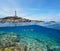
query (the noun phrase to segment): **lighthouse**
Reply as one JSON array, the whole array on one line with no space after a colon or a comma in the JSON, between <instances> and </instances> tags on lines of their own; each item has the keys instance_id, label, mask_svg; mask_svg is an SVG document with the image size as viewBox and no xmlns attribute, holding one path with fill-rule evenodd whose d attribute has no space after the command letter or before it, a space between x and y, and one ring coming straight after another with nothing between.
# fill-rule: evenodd
<instances>
[{"instance_id":1,"label":"lighthouse","mask_svg":"<svg viewBox=\"0 0 60 51\"><path fill-rule=\"evenodd\" d=\"M15 11L15 18L17 16L16 9Z\"/></svg>"}]
</instances>

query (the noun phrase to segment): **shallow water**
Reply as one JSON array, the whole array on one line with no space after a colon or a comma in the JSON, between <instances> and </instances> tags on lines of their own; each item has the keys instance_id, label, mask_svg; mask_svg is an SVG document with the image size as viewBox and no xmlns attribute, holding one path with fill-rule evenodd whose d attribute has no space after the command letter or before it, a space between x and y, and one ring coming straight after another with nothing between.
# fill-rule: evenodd
<instances>
[{"instance_id":1,"label":"shallow water","mask_svg":"<svg viewBox=\"0 0 60 51\"><path fill-rule=\"evenodd\" d=\"M38 25L30 25L30 26L0 27L0 34L4 34L5 33L5 35L2 35L3 38L6 38L6 35L10 35L10 36L7 36L9 38L9 37L11 38L10 36L15 36L15 35L11 35L15 33L16 35L18 35L18 40L16 40L17 41L17 43L23 44L22 45L27 46L27 48L29 48L27 51L40 51L41 50L41 51L49 51L49 48L56 48L58 46L59 49L60 49L60 30L56 30L56 29L45 28L46 27L38 26ZM13 33L10 35L10 33ZM3 33L3 32L5 32ZM1 39L3 39L1 38ZM44 49L42 50L42 49ZM8 32L8 33L7 33ZM1 37L1 36L0 36ZM5 37L4 37L5 36ZM54 50L54 49L53 49Z\"/></svg>"}]
</instances>

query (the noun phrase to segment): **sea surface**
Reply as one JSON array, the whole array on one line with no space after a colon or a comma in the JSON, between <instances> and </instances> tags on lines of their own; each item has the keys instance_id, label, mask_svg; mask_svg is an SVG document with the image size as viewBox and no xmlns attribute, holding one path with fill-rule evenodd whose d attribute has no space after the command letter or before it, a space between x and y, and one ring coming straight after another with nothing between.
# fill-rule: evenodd
<instances>
[{"instance_id":1,"label":"sea surface","mask_svg":"<svg viewBox=\"0 0 60 51\"><path fill-rule=\"evenodd\" d=\"M21 44L25 46L27 46L28 50L25 49L26 51L59 51L60 50L60 29L50 28L48 26L41 26L41 23L39 24L38 22L37 24L35 22L33 26L31 22L31 25L25 25L25 26L4 26L4 27L0 27L0 35L2 35L0 36L0 39L2 42L3 45L6 41L3 42L3 39L5 39L5 40L8 39L8 40L11 39L11 38L14 39L14 38L12 38L12 36L14 37L16 35L17 36L17 39L16 38L14 42L20 43ZM45 23L45 25L49 23ZM14 34L16 34L14 35ZM36 25L35 25L36 24ZM12 34L13 34L13 35ZM18 40L17 39L18 39ZM12 43L13 43L13 42ZM8 47L8 46L7 47Z\"/></svg>"},{"instance_id":2,"label":"sea surface","mask_svg":"<svg viewBox=\"0 0 60 51\"><path fill-rule=\"evenodd\" d=\"M4 27L17 26L23 26L34 25L38 25L43 26L48 28L59 29L60 31L60 22L0 22L0 27Z\"/></svg>"}]
</instances>

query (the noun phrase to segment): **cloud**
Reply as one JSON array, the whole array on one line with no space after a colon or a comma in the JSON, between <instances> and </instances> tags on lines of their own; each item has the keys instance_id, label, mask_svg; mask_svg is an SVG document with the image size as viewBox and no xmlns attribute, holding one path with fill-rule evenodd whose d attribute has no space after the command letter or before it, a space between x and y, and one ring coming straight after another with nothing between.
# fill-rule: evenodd
<instances>
[{"instance_id":1,"label":"cloud","mask_svg":"<svg viewBox=\"0 0 60 51\"><path fill-rule=\"evenodd\" d=\"M14 11L16 10L18 14L18 16L22 16L22 17L26 15L26 13L23 8L20 8L20 6L18 6L16 2L14 1L16 0L6 0L6 2L2 1L1 2L3 3L0 3L0 7L1 5L0 10L0 17L10 16L14 15Z\"/></svg>"},{"instance_id":2,"label":"cloud","mask_svg":"<svg viewBox=\"0 0 60 51\"><path fill-rule=\"evenodd\" d=\"M56 21L60 21L60 13L56 13L56 10L55 9L46 9L46 8L43 8L43 9L41 8L30 7L30 6L32 6L32 5L29 5L29 4L32 4L38 1L37 0L35 1L35 0L6 0L6 1L4 0L3 1L0 1L0 17L5 17L5 16L14 16L14 12L16 10L17 11L17 15L24 18L28 18L28 19L38 19L38 20L45 20L48 21L48 20L56 20ZM24 3L26 4L28 2L28 5L29 7L25 7L23 6L24 5ZM41 3L41 7L43 4L42 2L43 2L43 0L40 0L39 3ZM22 2L23 5L20 4L20 5L18 3ZM37 7L37 4L36 7ZM24 1L25 1L25 2ZM24 2L24 3L23 2ZM30 2L30 3L29 2ZM35 5L34 6L35 6ZM39 6L39 5L38 6Z\"/></svg>"},{"instance_id":3,"label":"cloud","mask_svg":"<svg viewBox=\"0 0 60 51\"><path fill-rule=\"evenodd\" d=\"M0 15L5 17L6 16L14 16L15 14L15 10L14 10L10 8L4 8L2 12L2 10L0 10ZM17 9L16 7L17 15L23 17L27 15L25 11L24 13L22 9Z\"/></svg>"},{"instance_id":4,"label":"cloud","mask_svg":"<svg viewBox=\"0 0 60 51\"><path fill-rule=\"evenodd\" d=\"M52 15L47 15L49 14L45 15L35 14L37 15L32 15L24 17L32 20L39 20L50 21L60 21L60 14Z\"/></svg>"}]
</instances>

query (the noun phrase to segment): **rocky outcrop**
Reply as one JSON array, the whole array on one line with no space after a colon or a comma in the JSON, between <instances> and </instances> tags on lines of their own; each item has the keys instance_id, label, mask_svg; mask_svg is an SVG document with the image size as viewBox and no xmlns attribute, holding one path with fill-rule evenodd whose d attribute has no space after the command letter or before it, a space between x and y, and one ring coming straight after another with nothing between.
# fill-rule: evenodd
<instances>
[{"instance_id":1,"label":"rocky outcrop","mask_svg":"<svg viewBox=\"0 0 60 51\"><path fill-rule=\"evenodd\" d=\"M0 22L43 22L45 21L39 20L32 20L23 18L16 16L8 16L4 18L0 18Z\"/></svg>"},{"instance_id":2,"label":"rocky outcrop","mask_svg":"<svg viewBox=\"0 0 60 51\"><path fill-rule=\"evenodd\" d=\"M8 16L4 18L2 18L1 17L0 22L31 22L31 20L23 18L16 16Z\"/></svg>"}]
</instances>

